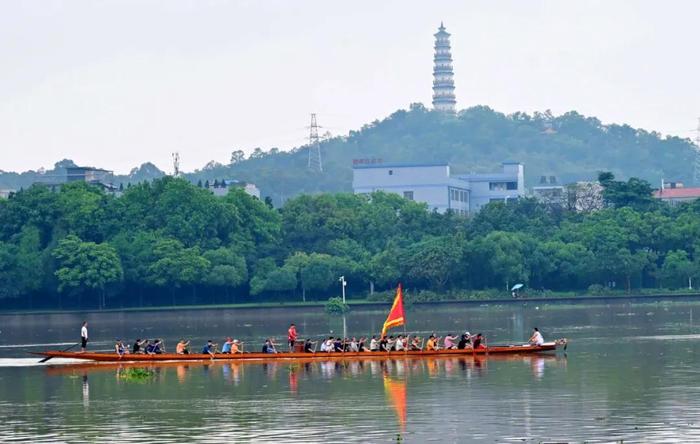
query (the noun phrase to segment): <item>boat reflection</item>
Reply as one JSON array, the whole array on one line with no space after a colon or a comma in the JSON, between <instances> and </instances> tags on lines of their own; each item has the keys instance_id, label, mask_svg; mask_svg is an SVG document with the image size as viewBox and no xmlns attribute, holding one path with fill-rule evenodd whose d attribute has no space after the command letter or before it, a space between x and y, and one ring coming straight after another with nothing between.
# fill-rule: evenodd
<instances>
[{"instance_id":1,"label":"boat reflection","mask_svg":"<svg viewBox=\"0 0 700 444\"><path fill-rule=\"evenodd\" d=\"M401 379L416 375L426 375L431 378L444 376L451 377L482 377L488 373L489 364L507 361L524 363L529 367L534 378L540 379L545 375L546 363L550 362L565 366L567 357L554 355L537 355L523 356L491 355L493 356L461 357L446 358L444 357L406 358L369 360L335 360L321 361L317 359L292 363L286 362L274 362L262 363L250 361L243 361L234 363L220 362L162 362L145 364L136 362L115 364L109 363L88 363L46 366L46 372L50 375L85 375L84 380L87 385L87 373L92 372L119 372L129 367L146 368L154 371L156 380L168 380L167 373L174 373L176 381L181 384L187 383L191 369L200 368L205 377L223 380L235 386L239 385L244 378L244 369L249 366L261 366L266 379L271 380L278 380L280 375L287 376L291 393L298 393L300 384L311 375L324 379L343 378L355 378L365 375L383 378L389 376Z\"/></svg>"}]
</instances>

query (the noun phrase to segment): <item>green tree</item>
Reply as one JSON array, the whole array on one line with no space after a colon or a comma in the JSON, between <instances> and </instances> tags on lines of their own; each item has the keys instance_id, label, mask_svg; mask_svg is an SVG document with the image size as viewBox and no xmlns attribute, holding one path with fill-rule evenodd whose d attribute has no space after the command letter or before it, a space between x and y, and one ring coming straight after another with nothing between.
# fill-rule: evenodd
<instances>
[{"instance_id":1,"label":"green tree","mask_svg":"<svg viewBox=\"0 0 700 444\"><path fill-rule=\"evenodd\" d=\"M84 242L75 235L69 235L60 241L53 251L53 255L57 262L57 269L55 273L59 283L58 290L62 292L72 288L82 291L90 289L99 291L100 300L99 305L103 309L106 305L105 289L110 284L120 282L124 276L119 258L114 248L107 243L97 244L93 242Z\"/></svg>"},{"instance_id":2,"label":"green tree","mask_svg":"<svg viewBox=\"0 0 700 444\"><path fill-rule=\"evenodd\" d=\"M692 280L700 274L700 268L697 263L691 261L687 252L682 250L676 250L668 253L664 259L660 272L663 283L673 288L680 288L686 286L689 288L692 287Z\"/></svg>"}]
</instances>

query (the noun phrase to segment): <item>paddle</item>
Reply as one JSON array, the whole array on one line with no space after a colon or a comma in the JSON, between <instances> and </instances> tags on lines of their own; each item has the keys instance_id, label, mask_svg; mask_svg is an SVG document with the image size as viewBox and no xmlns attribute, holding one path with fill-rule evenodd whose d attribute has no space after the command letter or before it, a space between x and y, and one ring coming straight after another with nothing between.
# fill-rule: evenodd
<instances>
[{"instance_id":1,"label":"paddle","mask_svg":"<svg viewBox=\"0 0 700 444\"><path fill-rule=\"evenodd\" d=\"M61 350L61 352L65 352L70 350L79 345L81 343L76 343L67 348L63 350ZM38 363L42 363L46 362L52 358L54 357L52 356L48 356L38 361Z\"/></svg>"}]
</instances>

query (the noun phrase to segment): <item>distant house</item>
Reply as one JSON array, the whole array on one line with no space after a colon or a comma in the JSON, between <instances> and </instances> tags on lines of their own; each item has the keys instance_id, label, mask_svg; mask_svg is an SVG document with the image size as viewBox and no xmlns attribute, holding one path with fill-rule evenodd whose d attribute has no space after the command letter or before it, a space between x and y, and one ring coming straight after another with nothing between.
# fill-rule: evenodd
<instances>
[{"instance_id":1,"label":"distant house","mask_svg":"<svg viewBox=\"0 0 700 444\"><path fill-rule=\"evenodd\" d=\"M17 191L13 189L0 189L0 199L6 199L10 197L10 195L11 195Z\"/></svg>"},{"instance_id":2,"label":"distant house","mask_svg":"<svg viewBox=\"0 0 700 444\"><path fill-rule=\"evenodd\" d=\"M567 191L565 187L559 184L555 176L541 176L538 186L532 186L532 196L542 203L560 205L564 206L567 202Z\"/></svg>"},{"instance_id":3,"label":"distant house","mask_svg":"<svg viewBox=\"0 0 700 444\"><path fill-rule=\"evenodd\" d=\"M208 182L208 189L216 196L221 197L226 195L232 187L241 188L248 194L260 200L260 191L255 184L245 182L237 180L227 179L220 181Z\"/></svg>"},{"instance_id":4,"label":"distant house","mask_svg":"<svg viewBox=\"0 0 700 444\"><path fill-rule=\"evenodd\" d=\"M53 175L44 177L43 180L36 182L48 186L53 190L58 190L64 184L72 182L84 182L98 187L109 193L119 194L119 188L112 183L113 175L112 171L99 168L91 167L72 166L66 168L66 176L61 176Z\"/></svg>"},{"instance_id":5,"label":"distant house","mask_svg":"<svg viewBox=\"0 0 700 444\"><path fill-rule=\"evenodd\" d=\"M525 195L523 166L516 162L503 162L501 172L486 174L451 175L448 163L373 163L353 162L353 191L357 194L367 194L377 191L381 191L398 194L407 199L426 203L429 209L442 213L449 210L464 215L475 212L490 202L498 201L505 202Z\"/></svg>"},{"instance_id":6,"label":"distant house","mask_svg":"<svg viewBox=\"0 0 700 444\"><path fill-rule=\"evenodd\" d=\"M700 198L700 187L685 187L683 182L674 182L662 181L662 187L659 189L654 191L653 195L654 197L672 205L676 205L685 202L693 201Z\"/></svg>"}]
</instances>

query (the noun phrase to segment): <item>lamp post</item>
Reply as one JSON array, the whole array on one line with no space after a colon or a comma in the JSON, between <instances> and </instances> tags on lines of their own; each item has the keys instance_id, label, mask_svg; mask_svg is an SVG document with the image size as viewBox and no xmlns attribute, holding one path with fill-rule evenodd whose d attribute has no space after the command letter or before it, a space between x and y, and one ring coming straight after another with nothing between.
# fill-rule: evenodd
<instances>
[{"instance_id":1,"label":"lamp post","mask_svg":"<svg viewBox=\"0 0 700 444\"><path fill-rule=\"evenodd\" d=\"M346 301L345 291L345 288L347 284L346 280L345 280L344 276L342 276L338 279L340 283L341 281L342 293L342 300L344 305Z\"/></svg>"}]
</instances>

